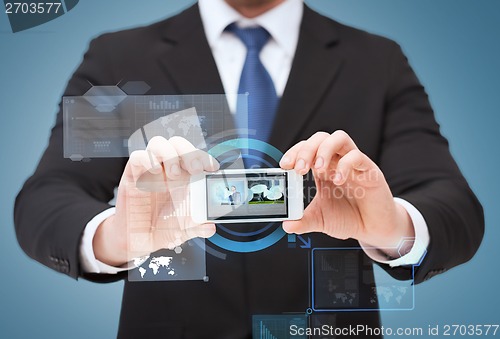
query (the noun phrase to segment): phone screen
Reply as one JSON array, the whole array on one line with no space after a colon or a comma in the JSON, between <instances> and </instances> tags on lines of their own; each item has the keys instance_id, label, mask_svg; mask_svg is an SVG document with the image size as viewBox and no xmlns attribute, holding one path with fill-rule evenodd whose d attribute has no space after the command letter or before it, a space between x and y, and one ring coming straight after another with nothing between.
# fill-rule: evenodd
<instances>
[{"instance_id":1,"label":"phone screen","mask_svg":"<svg viewBox=\"0 0 500 339\"><path fill-rule=\"evenodd\" d=\"M281 173L257 173L235 174L215 174L206 176L207 212L208 220L252 219L281 218L288 218L287 183L287 172Z\"/></svg>"}]
</instances>

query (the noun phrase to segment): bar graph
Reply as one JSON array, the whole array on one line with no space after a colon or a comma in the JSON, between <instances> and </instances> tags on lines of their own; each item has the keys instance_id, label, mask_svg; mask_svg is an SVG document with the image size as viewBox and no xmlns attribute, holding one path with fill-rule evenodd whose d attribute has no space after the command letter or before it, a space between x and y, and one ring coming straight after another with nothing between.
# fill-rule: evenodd
<instances>
[{"instance_id":1,"label":"bar graph","mask_svg":"<svg viewBox=\"0 0 500 339\"><path fill-rule=\"evenodd\" d=\"M278 337L273 335L268 328L264 325L263 321L260 321L260 339L279 339Z\"/></svg>"},{"instance_id":2,"label":"bar graph","mask_svg":"<svg viewBox=\"0 0 500 339\"><path fill-rule=\"evenodd\" d=\"M292 339L306 339L306 335L291 335L290 330L291 326L304 329L307 325L307 321L305 315L291 314L281 314L275 315L253 315L252 320L253 326L253 339Z\"/></svg>"},{"instance_id":3,"label":"bar graph","mask_svg":"<svg viewBox=\"0 0 500 339\"><path fill-rule=\"evenodd\" d=\"M174 102L166 100L162 100L158 102L151 100L150 99L149 104L149 109L152 110L175 110L179 109L180 105L179 101L177 100Z\"/></svg>"},{"instance_id":4,"label":"bar graph","mask_svg":"<svg viewBox=\"0 0 500 339\"><path fill-rule=\"evenodd\" d=\"M324 272L339 272L342 268L342 263L339 259L339 258L332 255L325 254L321 256L321 270Z\"/></svg>"}]
</instances>

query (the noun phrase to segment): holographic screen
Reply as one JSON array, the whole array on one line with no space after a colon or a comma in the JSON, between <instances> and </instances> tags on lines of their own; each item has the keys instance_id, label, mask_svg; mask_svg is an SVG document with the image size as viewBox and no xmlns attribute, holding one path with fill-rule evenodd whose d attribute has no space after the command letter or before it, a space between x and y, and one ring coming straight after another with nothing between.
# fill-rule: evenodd
<instances>
[{"instance_id":1,"label":"holographic screen","mask_svg":"<svg viewBox=\"0 0 500 339\"><path fill-rule=\"evenodd\" d=\"M161 136L168 139L174 136L183 137L199 149L204 150L227 140L249 136L256 131L250 131L241 125L237 131L234 126L234 115L227 106L226 95L128 95L118 86L95 86L82 96L63 98L64 150L64 157L76 161L85 161L94 158L128 157L134 150L144 150L148 142L155 136ZM244 115L248 114L245 106L237 113ZM238 95L237 100L246 101L246 95Z\"/></svg>"}]
</instances>

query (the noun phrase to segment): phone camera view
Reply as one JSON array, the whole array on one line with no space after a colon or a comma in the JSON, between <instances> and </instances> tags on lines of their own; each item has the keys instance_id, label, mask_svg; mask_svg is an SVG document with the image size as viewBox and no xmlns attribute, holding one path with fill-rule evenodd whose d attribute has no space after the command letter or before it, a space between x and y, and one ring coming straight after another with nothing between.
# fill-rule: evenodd
<instances>
[{"instance_id":1,"label":"phone camera view","mask_svg":"<svg viewBox=\"0 0 500 339\"><path fill-rule=\"evenodd\" d=\"M207 175L206 180L207 204L208 220L248 219L288 218L287 195L287 172L281 173L258 173L236 174L221 174Z\"/></svg>"}]
</instances>

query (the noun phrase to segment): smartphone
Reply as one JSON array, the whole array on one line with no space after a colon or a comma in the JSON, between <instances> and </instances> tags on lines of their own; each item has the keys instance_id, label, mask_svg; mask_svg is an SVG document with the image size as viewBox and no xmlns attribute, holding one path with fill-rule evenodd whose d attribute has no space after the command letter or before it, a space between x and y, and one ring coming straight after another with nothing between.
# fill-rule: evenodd
<instances>
[{"instance_id":1,"label":"smartphone","mask_svg":"<svg viewBox=\"0 0 500 339\"><path fill-rule=\"evenodd\" d=\"M303 177L292 170L287 171L277 168L267 169L228 169L210 173L206 172L192 177L190 183L190 199L191 215L194 221L200 223L208 222L225 223L270 222L276 221L295 220L302 218L304 209L303 194Z\"/></svg>"}]
</instances>

